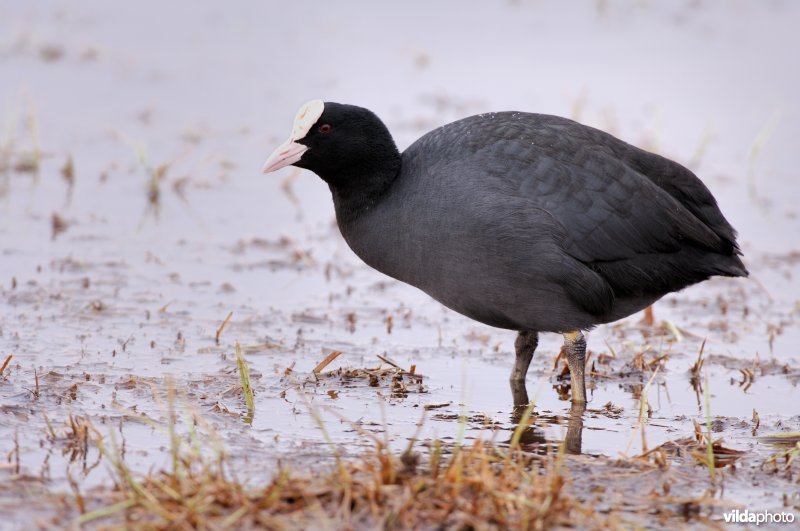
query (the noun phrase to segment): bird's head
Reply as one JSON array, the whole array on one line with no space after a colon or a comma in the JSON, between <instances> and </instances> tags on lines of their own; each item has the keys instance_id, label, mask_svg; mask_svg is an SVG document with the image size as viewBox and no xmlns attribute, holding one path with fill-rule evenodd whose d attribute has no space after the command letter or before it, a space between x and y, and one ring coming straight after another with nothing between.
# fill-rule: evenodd
<instances>
[{"instance_id":1,"label":"bird's head","mask_svg":"<svg viewBox=\"0 0 800 531\"><path fill-rule=\"evenodd\" d=\"M324 101L316 99L308 102L302 106L296 115L290 137L269 156L262 169L263 173L269 173L289 165L310 170L334 187L345 185L391 166L399 165L399 153L387 128L377 116L366 108Z\"/></svg>"}]
</instances>

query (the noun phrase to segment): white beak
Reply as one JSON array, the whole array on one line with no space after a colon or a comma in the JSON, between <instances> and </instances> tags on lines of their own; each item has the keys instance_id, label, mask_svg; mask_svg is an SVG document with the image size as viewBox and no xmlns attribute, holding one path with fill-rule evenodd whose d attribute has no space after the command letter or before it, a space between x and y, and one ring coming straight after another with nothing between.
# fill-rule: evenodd
<instances>
[{"instance_id":1,"label":"white beak","mask_svg":"<svg viewBox=\"0 0 800 531\"><path fill-rule=\"evenodd\" d=\"M308 150L308 146L303 145L294 141L291 137L273 151L264 164L262 171L264 173L269 173L298 162L301 158L304 152Z\"/></svg>"},{"instance_id":2,"label":"white beak","mask_svg":"<svg viewBox=\"0 0 800 531\"><path fill-rule=\"evenodd\" d=\"M324 101L317 99L308 102L302 106L296 115L293 125L291 136L282 144L269 156L262 169L262 173L269 173L298 162L302 156L309 148L296 141L304 138L323 113L324 109Z\"/></svg>"}]
</instances>

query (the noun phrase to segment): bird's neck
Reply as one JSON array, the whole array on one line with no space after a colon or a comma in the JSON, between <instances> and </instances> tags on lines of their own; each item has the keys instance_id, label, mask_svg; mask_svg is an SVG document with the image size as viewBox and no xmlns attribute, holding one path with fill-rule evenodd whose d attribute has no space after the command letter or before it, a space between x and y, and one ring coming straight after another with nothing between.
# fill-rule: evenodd
<instances>
[{"instance_id":1,"label":"bird's neck","mask_svg":"<svg viewBox=\"0 0 800 531\"><path fill-rule=\"evenodd\" d=\"M391 156L385 156L379 161L367 161L358 167L349 168L346 172L341 173L328 182L332 195L338 223L342 225L352 221L378 204L381 199L390 188L400 174L401 164L401 158L399 153L395 151Z\"/></svg>"}]
</instances>

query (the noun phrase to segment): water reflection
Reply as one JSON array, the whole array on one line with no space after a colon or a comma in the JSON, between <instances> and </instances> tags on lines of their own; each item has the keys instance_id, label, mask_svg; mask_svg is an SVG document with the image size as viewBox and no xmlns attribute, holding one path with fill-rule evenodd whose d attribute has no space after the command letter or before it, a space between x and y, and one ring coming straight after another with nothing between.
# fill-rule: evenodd
<instances>
[{"instance_id":1,"label":"water reflection","mask_svg":"<svg viewBox=\"0 0 800 531\"><path fill-rule=\"evenodd\" d=\"M567 425L567 431L564 442L564 451L568 454L576 455L581 454L582 444L583 416L587 407L585 403L572 403L569 414ZM512 424L519 425L522 420L525 411L530 403L525 383L515 380L510 380L513 403L511 418ZM523 429L520 439L522 445L531 446L538 452L540 447L542 453L546 452L549 444L543 429L530 424ZM557 423L558 419L552 419L553 423ZM536 418L534 413L531 418Z\"/></svg>"}]
</instances>

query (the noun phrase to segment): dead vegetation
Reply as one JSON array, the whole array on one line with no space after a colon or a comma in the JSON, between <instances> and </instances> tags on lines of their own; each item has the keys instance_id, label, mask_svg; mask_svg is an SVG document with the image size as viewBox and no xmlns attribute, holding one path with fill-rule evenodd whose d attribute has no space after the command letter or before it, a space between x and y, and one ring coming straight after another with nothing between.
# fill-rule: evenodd
<instances>
[{"instance_id":1,"label":"dead vegetation","mask_svg":"<svg viewBox=\"0 0 800 531\"><path fill-rule=\"evenodd\" d=\"M340 382L360 378L368 388L374 380L382 388L390 381L391 398L406 392L424 390L416 365L406 368L382 355L376 368L325 369L342 354L334 350L319 363L309 378L293 387L319 426L330 448L323 460L293 468L280 464L278 455L261 456L275 460L274 475L242 478L241 457L225 450L211 422L226 422L213 413L207 418L193 409L198 400L189 389L177 393L168 379L165 401L154 380L148 388L166 409L161 421L127 409L118 425L95 426L89 416L71 416L58 427L46 417L45 445L59 450L69 464L65 480L71 494L51 494L60 500L49 524L138 529L256 528L285 529L336 528L366 529L447 528L469 529L615 528L671 522L689 522L713 525L720 509L733 507L720 494L742 459L754 464L751 453L728 448L694 421L694 435L647 448L645 431L650 425L648 391L660 370L657 364L639 396L638 421L630 438L641 437L643 454L613 458L570 454L568 439L552 441L541 436L532 444L525 437L538 425L531 406L519 418L510 438L499 444L481 434L472 441L429 439L417 444L417 433L402 453L390 447L387 436L380 437L341 416L365 442L358 453L336 446L327 434L323 420L303 391L304 385L328 381L330 399L350 388ZM127 419L143 423L164 434L170 466L143 472L125 459L126 444L121 422ZM800 453L796 433L766 435L758 441L779 446L780 451L761 463L759 474L780 474L782 479L792 477ZM246 405L251 420L255 406L242 349L236 345L237 369L229 376L242 379L235 392ZM110 467L114 486L88 487L83 480L91 469L106 470ZM457 415L451 420L482 426L483 434L502 433L509 428L500 423ZM18 447L7 456L13 481L26 481ZM595 412L619 419L623 409L610 403ZM424 411L448 407L451 403L431 403ZM49 481L49 463L46 472L36 481ZM285 379L291 379L292 369L286 369ZM713 466L717 477L708 477ZM618 500L616 490L626 494Z\"/></svg>"},{"instance_id":2,"label":"dead vegetation","mask_svg":"<svg viewBox=\"0 0 800 531\"><path fill-rule=\"evenodd\" d=\"M694 521L712 525L715 508L731 506L713 495L714 487L699 496L670 491L670 485L693 480L683 472L671 472L674 463L703 463L708 440L696 422L694 436L665 443L633 458L610 459L567 455L566 441L545 454L527 452L523 439L532 419L532 405L527 408L507 444L497 444L480 437L468 443L433 440L418 444L415 435L402 453L391 449L387 440L351 424L372 448L348 458L325 436L332 448L328 460L297 470L281 465L268 481L240 480L236 467L210 422L189 406L178 407L186 398L170 387L165 394L167 411L163 425L147 419L169 442L170 465L157 472L138 473L127 464L117 428L100 431L85 417L72 417L61 429L53 429L48 419L48 440L71 455L70 462L84 460L95 448L98 458L89 466L94 469L102 459L110 465L114 486L82 489L68 472L72 496L58 498L68 514L59 514L49 523L61 525L70 519L75 528L87 525L104 528L165 529L267 528L272 529L412 529L435 528L473 529L622 528L648 521ZM663 493L645 492L615 502L601 486L610 482L622 482L630 487L643 481L647 484L658 482ZM720 440L712 442L717 467L731 466L746 453L723 447ZM798 455L794 447L763 466L789 467ZM325 435L325 427L319 413L309 401L305 404ZM598 494L607 499L598 505ZM582 485L590 485L588 495Z\"/></svg>"},{"instance_id":3,"label":"dead vegetation","mask_svg":"<svg viewBox=\"0 0 800 531\"><path fill-rule=\"evenodd\" d=\"M337 378L342 382L357 380L365 380L370 387L380 387L382 381L390 381L390 398L405 398L411 393L423 393L427 391L423 384L424 376L416 372L416 365L412 365L408 371L383 355L375 355L381 362L376 368L356 368L344 367L322 373L327 366L343 353L339 351L333 351L315 367L312 373L316 381ZM338 395L329 395L332 399L337 397Z\"/></svg>"},{"instance_id":4,"label":"dead vegetation","mask_svg":"<svg viewBox=\"0 0 800 531\"><path fill-rule=\"evenodd\" d=\"M735 464L740 459L747 455L747 452L728 448L723 445L722 439L711 440L707 433L703 432L699 424L694 421L694 432L693 436L668 441L642 454L639 458L652 459L663 466L667 466L667 457L685 458L691 456L701 465L709 466L708 450L710 446L713 464L716 469Z\"/></svg>"},{"instance_id":5,"label":"dead vegetation","mask_svg":"<svg viewBox=\"0 0 800 531\"><path fill-rule=\"evenodd\" d=\"M0 368L0 376L2 376L5 370L8 366L13 357L13 355L8 355Z\"/></svg>"},{"instance_id":6,"label":"dead vegetation","mask_svg":"<svg viewBox=\"0 0 800 531\"><path fill-rule=\"evenodd\" d=\"M270 529L355 528L407 529L432 527L465 529L484 528L540 529L566 525L587 528L616 527L620 520L613 515L601 514L569 494L569 482L561 453L546 459L521 452L518 439L504 450L480 439L467 446L445 445L438 441L429 445L424 456L411 446L399 456L389 450L385 443L373 436L374 450L356 458L323 464L307 474L283 468L264 486L248 487L231 473L227 454L216 441L216 436L201 416L192 413L192 424L209 431L206 435L214 444L213 454L198 449L199 433L192 428L184 438L178 435L173 424L168 429L171 443L172 467L154 474L140 475L133 472L123 460L113 429L105 436L92 426L77 427L82 442L89 433L102 456L111 463L116 486L112 489L92 489L82 493L74 488L72 510L81 513L72 521L77 527L88 523L142 529L196 529L265 527ZM179 415L169 414L171 422Z\"/></svg>"}]
</instances>

